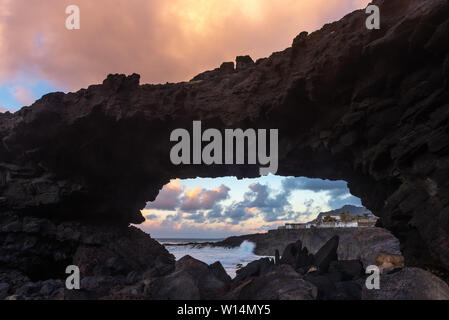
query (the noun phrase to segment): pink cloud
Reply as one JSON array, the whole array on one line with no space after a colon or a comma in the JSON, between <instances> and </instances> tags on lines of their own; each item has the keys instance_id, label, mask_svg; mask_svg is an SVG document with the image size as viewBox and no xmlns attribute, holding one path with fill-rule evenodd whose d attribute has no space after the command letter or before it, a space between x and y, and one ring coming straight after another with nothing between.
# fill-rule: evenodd
<instances>
[{"instance_id":1,"label":"pink cloud","mask_svg":"<svg viewBox=\"0 0 449 320\"><path fill-rule=\"evenodd\" d=\"M205 190L200 187L198 187L192 190L188 190L185 194L181 199L181 205L180 209L183 211L187 211L208 210L212 209L217 203L228 198L229 198L229 194L230 188L223 185L215 189L211 190Z\"/></svg>"},{"instance_id":2,"label":"pink cloud","mask_svg":"<svg viewBox=\"0 0 449 320\"><path fill-rule=\"evenodd\" d=\"M180 180L176 179L165 185L158 195L154 201L149 203L146 207L147 209L168 210L173 210L180 205L180 196L184 191L185 187L181 185Z\"/></svg>"},{"instance_id":3,"label":"pink cloud","mask_svg":"<svg viewBox=\"0 0 449 320\"><path fill-rule=\"evenodd\" d=\"M15 86L10 89L10 92L14 98L18 100L22 105L30 105L36 100L33 93L28 89L25 87L19 86Z\"/></svg>"},{"instance_id":4,"label":"pink cloud","mask_svg":"<svg viewBox=\"0 0 449 320\"><path fill-rule=\"evenodd\" d=\"M0 82L15 77L20 73L42 78L71 90L100 82L110 73L141 73L143 82L152 83L187 80L199 72L219 66L222 61L233 61L236 55L249 54L254 58L264 57L275 51L281 50L291 45L292 40L301 30L313 31L331 20L336 20L352 10L364 7L369 0L284 0L280 1L264 0L167 0L104 1L76 0L81 12L81 30L68 31L65 27L65 7L72 4L73 0L43 0L39 1L19 0L3 0L0 9Z\"/></svg>"}]
</instances>

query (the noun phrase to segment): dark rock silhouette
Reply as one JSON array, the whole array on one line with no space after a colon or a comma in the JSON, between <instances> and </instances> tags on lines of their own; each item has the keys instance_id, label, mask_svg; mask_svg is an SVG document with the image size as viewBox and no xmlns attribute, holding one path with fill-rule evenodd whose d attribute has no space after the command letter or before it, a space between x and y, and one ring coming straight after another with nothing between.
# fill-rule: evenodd
<instances>
[{"instance_id":1,"label":"dark rock silhouette","mask_svg":"<svg viewBox=\"0 0 449 320\"><path fill-rule=\"evenodd\" d=\"M247 56L238 56L236 59L236 70L237 72L245 70L253 66L254 65L254 61L253 60L250 56L246 55Z\"/></svg>"},{"instance_id":2,"label":"dark rock silhouette","mask_svg":"<svg viewBox=\"0 0 449 320\"><path fill-rule=\"evenodd\" d=\"M338 260L337 251L339 243L339 237L334 235L314 256L313 265L317 267L320 272L324 273L328 271L331 262Z\"/></svg>"},{"instance_id":3,"label":"dark rock silhouette","mask_svg":"<svg viewBox=\"0 0 449 320\"><path fill-rule=\"evenodd\" d=\"M210 266L200 261L189 256L185 256L176 262L176 268L175 272L166 276L149 282L146 291L149 292L151 298L156 299L166 299L170 300L179 299L185 299L189 300L204 299L202 300L218 298L224 292L226 283L230 280L220 271L217 275L217 271L224 268L220 265L215 264Z\"/></svg>"},{"instance_id":4,"label":"dark rock silhouette","mask_svg":"<svg viewBox=\"0 0 449 320\"><path fill-rule=\"evenodd\" d=\"M314 260L313 255L309 254L308 249L302 246L300 239L295 243L289 244L285 249L280 260L280 264L288 264L292 266L296 270L300 268L307 271L312 265Z\"/></svg>"},{"instance_id":5,"label":"dark rock silhouette","mask_svg":"<svg viewBox=\"0 0 449 320\"><path fill-rule=\"evenodd\" d=\"M300 275L294 271L292 267L288 265L282 265L271 271L253 279L241 288L239 288L238 299L245 300L315 300L317 296L317 289L313 284L302 279Z\"/></svg>"},{"instance_id":6,"label":"dark rock silhouette","mask_svg":"<svg viewBox=\"0 0 449 320\"><path fill-rule=\"evenodd\" d=\"M449 288L445 282L429 272L416 268L405 268L397 272L380 276L380 290L369 290L363 286L362 297L365 300L449 300Z\"/></svg>"},{"instance_id":7,"label":"dark rock silhouette","mask_svg":"<svg viewBox=\"0 0 449 320\"><path fill-rule=\"evenodd\" d=\"M258 260L250 262L243 268L236 270L236 276L234 281L239 282L245 281L249 278L261 276L268 273L274 269L274 263L271 259L267 258L263 258Z\"/></svg>"},{"instance_id":8,"label":"dark rock silhouette","mask_svg":"<svg viewBox=\"0 0 449 320\"><path fill-rule=\"evenodd\" d=\"M227 274L224 268L221 263L217 261L209 266L209 269L213 274L216 277L220 280L226 283L230 282L231 281L231 277Z\"/></svg>"},{"instance_id":9,"label":"dark rock silhouette","mask_svg":"<svg viewBox=\"0 0 449 320\"><path fill-rule=\"evenodd\" d=\"M341 273L341 279L345 281L354 280L360 278L364 273L364 269L362 263L358 260L341 260L339 261L332 261L330 264L329 273L335 273L333 272Z\"/></svg>"},{"instance_id":10,"label":"dark rock silhouette","mask_svg":"<svg viewBox=\"0 0 449 320\"><path fill-rule=\"evenodd\" d=\"M144 220L140 211L171 178L211 177L225 176L258 177L259 166L173 166L170 161L170 132L177 128L190 128L193 120L203 120L203 128L279 128L279 175L347 180L352 194L362 199L364 205L380 218L379 225L388 229L400 240L406 265L426 267L444 272L449 272L449 110L449 3L444 0L376 0L382 12L381 30L366 30L365 25L366 13L361 9L309 35L303 34L295 40L292 47L237 71L228 64L209 77L205 75L191 82L161 85L139 85L139 75L110 75L103 83L72 93L52 93L15 113L0 113L0 194L2 266L21 269L30 278L49 277L45 273L57 274L57 270L46 268L56 261L66 264L80 244L76 239L84 225L89 225L94 236L106 223L113 227L109 232ZM52 230L43 231L34 237L28 235L42 224L23 223L26 217L45 219L58 226L57 234L48 238ZM138 265L144 266L131 247L115 247L124 258L111 273L129 270L127 265L133 256ZM147 240L152 253L148 261L154 264L158 256L169 257L159 246ZM4 221L10 216L19 216L27 231L16 234L17 223ZM102 257L114 258L107 243L101 242L98 246ZM93 254L83 247L78 256L82 262ZM50 257L44 247L55 248L60 255ZM65 229L64 222L78 222ZM126 236L132 239L137 233L133 231ZM171 263L160 263L163 270ZM58 234L66 241L62 246ZM9 237L16 237L10 244Z\"/></svg>"},{"instance_id":11,"label":"dark rock silhouette","mask_svg":"<svg viewBox=\"0 0 449 320\"><path fill-rule=\"evenodd\" d=\"M339 244L337 253L340 260L349 260L360 259L365 267L376 264L376 260L380 254L399 255L401 254L399 241L391 233L384 229L376 227L374 228L369 227L365 228L315 228L295 230L271 230L267 233L251 234L247 235L230 237L222 241L208 244L214 246L233 248L240 246L246 240L255 243L254 252L259 255L266 256L271 256L275 250L283 252L288 245L300 240L303 246L307 248L310 253L315 254L330 239L335 235L339 235Z\"/></svg>"}]
</instances>

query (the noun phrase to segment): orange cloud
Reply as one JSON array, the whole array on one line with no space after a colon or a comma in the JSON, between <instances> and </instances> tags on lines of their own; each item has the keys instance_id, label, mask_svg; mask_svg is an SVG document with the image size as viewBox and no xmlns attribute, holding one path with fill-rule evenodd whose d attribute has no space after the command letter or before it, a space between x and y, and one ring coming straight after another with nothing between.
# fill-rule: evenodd
<instances>
[{"instance_id":1,"label":"orange cloud","mask_svg":"<svg viewBox=\"0 0 449 320\"><path fill-rule=\"evenodd\" d=\"M339 18L348 12L366 5L369 0L225 0L140 0L126 1L112 0L104 1L76 0L81 12L81 29L69 31L65 27L65 9L73 0L42 0L38 1L20 0L0 0L0 82L24 74L39 77L71 90L100 82L110 73L141 73L143 82L152 83L187 80L199 72L216 67L223 61L233 61L236 55L249 54L255 58L261 57L290 46L292 39L302 30L313 31L325 23Z\"/></svg>"}]
</instances>

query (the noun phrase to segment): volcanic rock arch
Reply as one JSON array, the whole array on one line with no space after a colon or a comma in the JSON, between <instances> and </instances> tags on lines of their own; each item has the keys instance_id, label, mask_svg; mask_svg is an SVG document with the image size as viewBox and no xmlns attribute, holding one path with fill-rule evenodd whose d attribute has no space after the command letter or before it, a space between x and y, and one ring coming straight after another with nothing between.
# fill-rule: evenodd
<instances>
[{"instance_id":1,"label":"volcanic rock arch","mask_svg":"<svg viewBox=\"0 0 449 320\"><path fill-rule=\"evenodd\" d=\"M353 195L361 198L364 205L380 217L380 224L390 230L400 239L407 264L433 267L449 271L449 93L449 6L447 1L390 0L374 2L381 7L382 21L381 30L367 30L365 26L366 13L357 11L309 35L302 33L293 41L292 47L257 61L235 69L228 63L217 69L200 75L190 82L160 85L139 85L139 76L110 75L103 83L70 94L52 93L15 113L0 114L0 207L2 211L45 217L59 221L74 220L96 224L124 225L142 222L140 211L147 201L153 200L162 186L172 178L213 177L227 176L254 177L258 175L258 166L173 166L170 161L170 132L177 128L190 128L193 120L201 120L204 127L221 129L230 128L279 129L279 175L346 180Z\"/></svg>"}]
</instances>

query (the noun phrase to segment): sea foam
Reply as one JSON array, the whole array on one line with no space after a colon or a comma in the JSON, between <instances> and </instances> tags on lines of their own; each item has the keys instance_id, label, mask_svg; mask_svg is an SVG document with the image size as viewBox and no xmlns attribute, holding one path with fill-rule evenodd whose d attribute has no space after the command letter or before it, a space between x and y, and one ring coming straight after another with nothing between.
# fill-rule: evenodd
<instances>
[{"instance_id":1,"label":"sea foam","mask_svg":"<svg viewBox=\"0 0 449 320\"><path fill-rule=\"evenodd\" d=\"M250 262L264 257L256 255L254 253L255 244L249 241L245 241L238 247L230 249L219 247L212 247L208 246L200 248L196 248L189 245L183 246L172 246L166 245L167 250L175 256L176 260L178 260L186 255L190 255L194 258L209 264L220 261L227 273L233 278L236 276L236 271L239 267L247 265Z\"/></svg>"}]
</instances>

